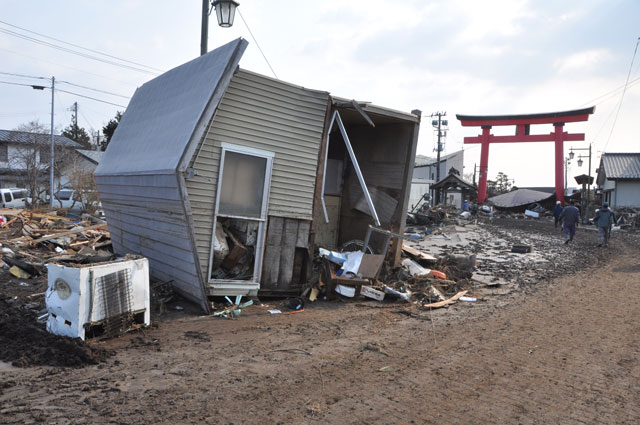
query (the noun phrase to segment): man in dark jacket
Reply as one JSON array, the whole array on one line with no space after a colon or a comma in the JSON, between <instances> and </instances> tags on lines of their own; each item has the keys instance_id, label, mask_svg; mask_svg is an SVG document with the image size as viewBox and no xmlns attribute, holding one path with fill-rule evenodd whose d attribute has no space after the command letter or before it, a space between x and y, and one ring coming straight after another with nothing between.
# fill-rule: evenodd
<instances>
[{"instance_id":1,"label":"man in dark jacket","mask_svg":"<svg viewBox=\"0 0 640 425\"><path fill-rule=\"evenodd\" d=\"M568 204L562 211L560 215L560 219L564 221L564 225L563 229L565 234L565 244L567 244L573 240L576 230L576 225L580 220L580 213L578 209L572 204Z\"/></svg>"},{"instance_id":2,"label":"man in dark jacket","mask_svg":"<svg viewBox=\"0 0 640 425\"><path fill-rule=\"evenodd\" d=\"M563 208L560 201L557 201L553 213L555 221L555 228L557 228L559 224L560 222L561 224L560 216L563 210Z\"/></svg>"},{"instance_id":3,"label":"man in dark jacket","mask_svg":"<svg viewBox=\"0 0 640 425\"><path fill-rule=\"evenodd\" d=\"M612 227L615 221L614 215L612 211L608 208L608 202L603 202L602 208L596 211L594 219L594 223L598 229L598 247L602 247L603 241L605 247L608 247L608 244Z\"/></svg>"}]
</instances>

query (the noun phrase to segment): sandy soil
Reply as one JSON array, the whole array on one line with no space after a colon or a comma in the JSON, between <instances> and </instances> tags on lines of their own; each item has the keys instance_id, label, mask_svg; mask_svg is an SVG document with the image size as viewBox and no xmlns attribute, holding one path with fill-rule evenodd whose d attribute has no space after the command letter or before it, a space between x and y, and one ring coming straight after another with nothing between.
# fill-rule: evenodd
<instances>
[{"instance_id":1,"label":"sandy soil","mask_svg":"<svg viewBox=\"0 0 640 425\"><path fill-rule=\"evenodd\" d=\"M575 245L561 246L561 237L545 222L501 220L490 231L507 232L520 241L527 234L545 235L553 254L544 266L519 267L528 276L512 291L490 294L479 291L477 303L458 303L447 309L420 312L410 317L405 305L358 301L312 304L299 314L267 315L268 305L250 307L238 319L230 320L199 316L188 309L168 312L152 329L93 344L93 348L115 353L101 363L80 368L40 366L16 369L0 362L0 423L163 423L284 424L329 423L344 424L486 424L640 424L640 331L636 318L640 315L640 257L636 240L618 237L609 249L595 249L595 234L580 230Z\"/></svg>"}]
</instances>

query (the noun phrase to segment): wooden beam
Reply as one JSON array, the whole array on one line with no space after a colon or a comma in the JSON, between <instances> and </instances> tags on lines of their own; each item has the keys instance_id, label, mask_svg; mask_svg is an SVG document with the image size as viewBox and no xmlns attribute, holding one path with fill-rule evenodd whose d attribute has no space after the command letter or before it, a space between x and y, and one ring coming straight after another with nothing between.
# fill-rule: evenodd
<instances>
[{"instance_id":1,"label":"wooden beam","mask_svg":"<svg viewBox=\"0 0 640 425\"><path fill-rule=\"evenodd\" d=\"M374 123L368 115L357 102L355 99L351 100L351 104L357 112L359 112L364 119L373 127L375 127Z\"/></svg>"}]
</instances>

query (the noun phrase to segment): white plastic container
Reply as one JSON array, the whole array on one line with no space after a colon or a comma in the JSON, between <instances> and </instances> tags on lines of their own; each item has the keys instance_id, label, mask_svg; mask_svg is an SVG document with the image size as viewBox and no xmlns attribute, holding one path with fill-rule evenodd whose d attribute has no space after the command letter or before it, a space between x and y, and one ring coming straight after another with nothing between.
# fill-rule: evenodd
<instances>
[{"instance_id":1,"label":"white plastic container","mask_svg":"<svg viewBox=\"0 0 640 425\"><path fill-rule=\"evenodd\" d=\"M45 295L46 307L49 314L46 329L51 333L85 340L85 332L89 326L99 325L115 315L132 312L137 323L149 326L150 320L149 268L147 258L142 258L118 261L97 265L78 265L68 266L57 264L47 264L48 274L48 288ZM126 288L126 302L121 302L120 291ZM106 282L111 282L110 286L105 296ZM114 294L117 302L113 303Z\"/></svg>"}]
</instances>

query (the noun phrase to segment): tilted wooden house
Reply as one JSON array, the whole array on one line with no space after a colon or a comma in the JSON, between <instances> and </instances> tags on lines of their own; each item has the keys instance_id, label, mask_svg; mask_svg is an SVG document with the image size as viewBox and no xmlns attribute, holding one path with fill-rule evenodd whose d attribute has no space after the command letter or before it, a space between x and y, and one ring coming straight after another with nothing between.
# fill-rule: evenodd
<instances>
[{"instance_id":1,"label":"tilted wooden house","mask_svg":"<svg viewBox=\"0 0 640 425\"><path fill-rule=\"evenodd\" d=\"M369 225L379 223L381 227L398 233L403 230L421 114L410 114L331 97L328 92L312 90L241 69L237 66L248 43L240 38L143 84L135 93L95 173L115 252L141 254L149 259L151 272L157 279L172 280L176 290L209 312L208 295L295 294L309 275L314 243L332 248L352 239L363 239ZM372 239L373 247L383 243ZM399 246L390 255L399 255Z\"/></svg>"}]
</instances>

